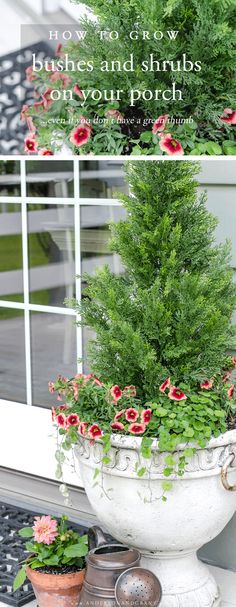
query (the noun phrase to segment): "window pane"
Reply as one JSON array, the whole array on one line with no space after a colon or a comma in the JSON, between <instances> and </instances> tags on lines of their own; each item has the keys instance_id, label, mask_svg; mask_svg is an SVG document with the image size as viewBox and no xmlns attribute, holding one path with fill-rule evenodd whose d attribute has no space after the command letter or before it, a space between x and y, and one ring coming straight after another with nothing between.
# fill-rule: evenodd
<instances>
[{"instance_id":1,"label":"window pane","mask_svg":"<svg viewBox=\"0 0 236 607\"><path fill-rule=\"evenodd\" d=\"M59 197L57 198L73 197L74 193L73 168L73 162L69 161L56 161L52 160L48 161L42 160L30 160L26 162L27 186L27 196L46 197Z\"/></svg>"},{"instance_id":2,"label":"window pane","mask_svg":"<svg viewBox=\"0 0 236 607\"><path fill-rule=\"evenodd\" d=\"M20 205L15 204L0 203L0 299L23 302L23 277L22 262L21 209Z\"/></svg>"},{"instance_id":3,"label":"window pane","mask_svg":"<svg viewBox=\"0 0 236 607\"><path fill-rule=\"evenodd\" d=\"M67 377L72 377L76 372L76 363L77 359L76 346L76 329L73 317L56 314L40 313L31 313L31 329L32 369L33 404L45 407L50 407L55 401L55 396L48 393L48 380L54 380L60 374Z\"/></svg>"},{"instance_id":4,"label":"window pane","mask_svg":"<svg viewBox=\"0 0 236 607\"><path fill-rule=\"evenodd\" d=\"M4 195L15 196L20 196L21 192L20 181L20 161L8 161L0 160L0 196L6 196Z\"/></svg>"},{"instance_id":5,"label":"window pane","mask_svg":"<svg viewBox=\"0 0 236 607\"><path fill-rule=\"evenodd\" d=\"M124 180L124 175L123 164L113 161L86 161L80 161L80 194L81 198L112 198L119 191L124 192L128 192L128 187Z\"/></svg>"},{"instance_id":6,"label":"window pane","mask_svg":"<svg viewBox=\"0 0 236 607\"><path fill-rule=\"evenodd\" d=\"M26 402L26 382L25 359L24 319L24 311L7 308L0 308L0 364L1 386L1 399L11 400L18 402Z\"/></svg>"},{"instance_id":7,"label":"window pane","mask_svg":"<svg viewBox=\"0 0 236 607\"><path fill-rule=\"evenodd\" d=\"M64 297L73 297L75 293L75 272L74 251L75 247L74 224L74 207L70 206L41 204L43 205L28 205L28 243L29 267L30 303L55 306L63 306Z\"/></svg>"}]
</instances>

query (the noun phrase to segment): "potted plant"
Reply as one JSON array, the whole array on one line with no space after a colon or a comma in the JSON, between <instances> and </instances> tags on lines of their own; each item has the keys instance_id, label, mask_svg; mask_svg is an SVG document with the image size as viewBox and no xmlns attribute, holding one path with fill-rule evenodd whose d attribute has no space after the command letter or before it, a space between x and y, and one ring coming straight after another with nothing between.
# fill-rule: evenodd
<instances>
[{"instance_id":1,"label":"potted plant","mask_svg":"<svg viewBox=\"0 0 236 607\"><path fill-rule=\"evenodd\" d=\"M123 0L121 5L120 0L87 0L86 4L94 13L95 19L85 18L80 20L81 35L59 44L54 57L44 65L38 62L34 67L27 68L26 78L34 85L36 101L29 107L25 104L22 109L22 119L28 124L29 134L25 140L25 152L43 155L57 154L63 144L74 154L106 154L115 155L144 154L169 155L184 154L206 155L236 154L235 133L236 115L234 85L235 64L234 59L235 46L234 39L235 1L203 0L199 3L195 0ZM70 28L72 37L75 28Z\"/></svg>"},{"instance_id":2,"label":"potted plant","mask_svg":"<svg viewBox=\"0 0 236 607\"><path fill-rule=\"evenodd\" d=\"M24 583L27 577L32 583L39 607L69 607L77 607L79 597L83 582L85 570L85 557L88 551L87 540L87 535L81 537L78 533L69 528L66 522L68 518L67 516L62 516L59 522L54 518L48 515L35 518L33 527L25 527L18 532L20 536L27 539L25 547L29 554L15 577L13 589L16 590Z\"/></svg>"},{"instance_id":3,"label":"potted plant","mask_svg":"<svg viewBox=\"0 0 236 607\"><path fill-rule=\"evenodd\" d=\"M236 427L235 420L236 404L232 375L236 362L230 351L234 343L235 328L231 321L236 302L236 291L230 267L230 243L217 245L215 239L216 219L206 210L206 194L199 194L195 176L199 170L198 163L185 161L129 162L127 168L130 195L121 197L128 214L126 220L112 226L111 248L121 256L125 273L115 277L106 266L92 276L84 276L87 283L81 302L74 304L83 325L91 327L97 335L90 343L88 353L92 373L87 376L80 374L70 379L60 377L48 387L58 393L59 402L53 412L53 420L57 428L60 445L57 452L58 476L62 473L61 467L66 458L67 450L74 446L87 495L98 517L114 537L139 549L143 556L143 564L157 573L163 588L162 607L215 607L220 605L220 594L212 575L196 556L197 549L220 532L232 516L236 508L235 498L230 486L235 483Z\"/></svg>"}]
</instances>

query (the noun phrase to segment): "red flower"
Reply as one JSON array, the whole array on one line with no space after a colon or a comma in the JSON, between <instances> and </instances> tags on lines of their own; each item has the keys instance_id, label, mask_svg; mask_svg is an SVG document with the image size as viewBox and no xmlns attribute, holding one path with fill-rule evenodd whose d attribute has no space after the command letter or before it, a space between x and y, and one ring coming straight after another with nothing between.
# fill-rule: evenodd
<instances>
[{"instance_id":1,"label":"red flower","mask_svg":"<svg viewBox=\"0 0 236 607\"><path fill-rule=\"evenodd\" d=\"M59 426L63 428L67 427L66 426L66 415L65 417L64 413L59 413L61 414L57 415L56 420Z\"/></svg>"},{"instance_id":2,"label":"red flower","mask_svg":"<svg viewBox=\"0 0 236 607\"><path fill-rule=\"evenodd\" d=\"M232 398L234 394L234 390L235 386L236 385L232 384L229 389L228 392L228 398Z\"/></svg>"},{"instance_id":3,"label":"red flower","mask_svg":"<svg viewBox=\"0 0 236 607\"><path fill-rule=\"evenodd\" d=\"M130 433L135 434L142 434L144 433L146 429L146 425L142 423L132 423L129 427L128 429Z\"/></svg>"},{"instance_id":4,"label":"red flower","mask_svg":"<svg viewBox=\"0 0 236 607\"><path fill-rule=\"evenodd\" d=\"M222 380L224 384L225 383L229 380L229 379L231 376L231 371L227 371L225 375L224 375Z\"/></svg>"},{"instance_id":5,"label":"red flower","mask_svg":"<svg viewBox=\"0 0 236 607\"><path fill-rule=\"evenodd\" d=\"M172 386L168 394L169 398L173 400L180 401L185 400L187 397L184 392L180 389L175 387L176 386Z\"/></svg>"},{"instance_id":6,"label":"red flower","mask_svg":"<svg viewBox=\"0 0 236 607\"><path fill-rule=\"evenodd\" d=\"M122 391L118 385L114 385L110 390L110 392L112 396L114 401L116 402L120 399L122 395Z\"/></svg>"},{"instance_id":7,"label":"red flower","mask_svg":"<svg viewBox=\"0 0 236 607\"><path fill-rule=\"evenodd\" d=\"M67 418L67 422L69 426L75 426L79 424L79 416L75 413L70 414Z\"/></svg>"},{"instance_id":8,"label":"red flower","mask_svg":"<svg viewBox=\"0 0 236 607\"><path fill-rule=\"evenodd\" d=\"M232 360L232 364L234 365L235 368L236 366L236 358L232 357L231 356Z\"/></svg>"},{"instance_id":9,"label":"red flower","mask_svg":"<svg viewBox=\"0 0 236 607\"><path fill-rule=\"evenodd\" d=\"M43 105L44 109L48 110L54 102L56 100L53 100L51 96L51 92L54 90L50 88L47 88L45 92L44 92L42 96L43 98ZM36 104L35 105L36 107Z\"/></svg>"},{"instance_id":10,"label":"red flower","mask_svg":"<svg viewBox=\"0 0 236 607\"><path fill-rule=\"evenodd\" d=\"M63 45L60 43L59 43L56 48L55 52L55 56L61 56L62 52L61 52L63 48Z\"/></svg>"},{"instance_id":11,"label":"red flower","mask_svg":"<svg viewBox=\"0 0 236 607\"><path fill-rule=\"evenodd\" d=\"M100 437L103 434L101 429L100 428L97 424L94 424L89 428L88 433L89 437L93 439Z\"/></svg>"},{"instance_id":12,"label":"red flower","mask_svg":"<svg viewBox=\"0 0 236 607\"><path fill-rule=\"evenodd\" d=\"M73 89L76 94L77 95L82 99L84 99L84 95L81 89L78 84L75 84L74 87L74 89Z\"/></svg>"},{"instance_id":13,"label":"red flower","mask_svg":"<svg viewBox=\"0 0 236 607\"><path fill-rule=\"evenodd\" d=\"M64 405L60 405L59 408L60 411L65 411L69 409L69 406L66 404L62 404Z\"/></svg>"},{"instance_id":14,"label":"red flower","mask_svg":"<svg viewBox=\"0 0 236 607\"><path fill-rule=\"evenodd\" d=\"M212 388L214 381L212 380L206 380L200 384L201 389L211 390L210 389Z\"/></svg>"},{"instance_id":15,"label":"red flower","mask_svg":"<svg viewBox=\"0 0 236 607\"><path fill-rule=\"evenodd\" d=\"M69 76L61 72L55 71L50 77L50 81L53 82L60 80L62 81L62 88L65 89L70 81L71 80Z\"/></svg>"},{"instance_id":16,"label":"red flower","mask_svg":"<svg viewBox=\"0 0 236 607\"><path fill-rule=\"evenodd\" d=\"M170 378L167 378L162 384L159 389L163 394L165 392L166 388L170 388L171 383Z\"/></svg>"},{"instance_id":17,"label":"red flower","mask_svg":"<svg viewBox=\"0 0 236 607\"><path fill-rule=\"evenodd\" d=\"M84 381L87 382L91 380L95 383L97 384L95 385L103 386L103 383L96 377L95 376L93 373L91 373L87 375L82 376L84 377Z\"/></svg>"},{"instance_id":18,"label":"red flower","mask_svg":"<svg viewBox=\"0 0 236 607\"><path fill-rule=\"evenodd\" d=\"M86 144L88 141L91 135L91 127L85 124L83 125L81 124L73 129L71 132L70 137L70 142L73 144L77 147L79 147Z\"/></svg>"},{"instance_id":19,"label":"red flower","mask_svg":"<svg viewBox=\"0 0 236 607\"><path fill-rule=\"evenodd\" d=\"M143 409L141 413L141 422L144 424L149 424L151 420L152 414L152 410L150 409Z\"/></svg>"},{"instance_id":20,"label":"red flower","mask_svg":"<svg viewBox=\"0 0 236 607\"><path fill-rule=\"evenodd\" d=\"M49 381L48 384L48 388L50 393L53 394L55 391L55 386L53 382L51 381Z\"/></svg>"},{"instance_id":21,"label":"red flower","mask_svg":"<svg viewBox=\"0 0 236 607\"><path fill-rule=\"evenodd\" d=\"M128 408L125 413L125 417L127 421L132 422L130 421L136 422L139 416L139 412L136 409L132 408Z\"/></svg>"},{"instance_id":22,"label":"red flower","mask_svg":"<svg viewBox=\"0 0 236 607\"><path fill-rule=\"evenodd\" d=\"M83 436L86 435L87 431L87 428L89 424L85 422L81 422L79 425L78 432L79 430L79 434Z\"/></svg>"},{"instance_id":23,"label":"red flower","mask_svg":"<svg viewBox=\"0 0 236 607\"><path fill-rule=\"evenodd\" d=\"M136 387L132 385L124 387L123 394L126 396L135 397L136 395Z\"/></svg>"},{"instance_id":24,"label":"red flower","mask_svg":"<svg viewBox=\"0 0 236 607\"><path fill-rule=\"evenodd\" d=\"M52 150L45 148L43 148L39 150L39 154L43 156L52 156L55 154L52 151Z\"/></svg>"},{"instance_id":25,"label":"red flower","mask_svg":"<svg viewBox=\"0 0 236 607\"><path fill-rule=\"evenodd\" d=\"M162 151L164 151L169 155L175 155L184 154L184 152L183 148L181 144L178 140L174 139L171 134L164 134L166 135L162 135L159 145Z\"/></svg>"},{"instance_id":26,"label":"red flower","mask_svg":"<svg viewBox=\"0 0 236 607\"><path fill-rule=\"evenodd\" d=\"M164 130L167 122L168 122L169 115L161 115L154 123L152 130L152 133L155 134Z\"/></svg>"},{"instance_id":27,"label":"red flower","mask_svg":"<svg viewBox=\"0 0 236 607\"><path fill-rule=\"evenodd\" d=\"M37 152L38 144L35 138L35 133L32 133L32 132L25 138L24 143L24 151L28 153L33 153Z\"/></svg>"},{"instance_id":28,"label":"red flower","mask_svg":"<svg viewBox=\"0 0 236 607\"><path fill-rule=\"evenodd\" d=\"M26 78L29 82L33 82L32 81L37 79L37 78L36 74L35 76L33 70L33 66L28 66L30 67L27 67L25 71L26 77Z\"/></svg>"},{"instance_id":29,"label":"red flower","mask_svg":"<svg viewBox=\"0 0 236 607\"><path fill-rule=\"evenodd\" d=\"M220 117L220 120L231 125L235 125L236 123L236 111L231 109L232 108L227 108L224 110L224 114Z\"/></svg>"},{"instance_id":30,"label":"red flower","mask_svg":"<svg viewBox=\"0 0 236 607\"><path fill-rule=\"evenodd\" d=\"M56 418L56 414L55 409L53 406L51 410L52 422L54 422Z\"/></svg>"},{"instance_id":31,"label":"red flower","mask_svg":"<svg viewBox=\"0 0 236 607\"><path fill-rule=\"evenodd\" d=\"M120 422L112 422L111 424L111 428L114 430L123 430L124 428L124 424L123 424Z\"/></svg>"},{"instance_id":32,"label":"red flower","mask_svg":"<svg viewBox=\"0 0 236 607\"><path fill-rule=\"evenodd\" d=\"M125 412L125 409L124 409L120 411L115 415L114 420L114 422L119 421L119 418L120 420L123 416Z\"/></svg>"}]
</instances>

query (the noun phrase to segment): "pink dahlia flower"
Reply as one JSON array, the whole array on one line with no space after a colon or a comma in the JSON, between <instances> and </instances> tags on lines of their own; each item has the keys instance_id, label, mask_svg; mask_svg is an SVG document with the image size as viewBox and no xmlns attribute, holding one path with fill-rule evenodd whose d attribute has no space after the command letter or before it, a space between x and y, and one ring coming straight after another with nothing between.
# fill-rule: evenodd
<instances>
[{"instance_id":1,"label":"pink dahlia flower","mask_svg":"<svg viewBox=\"0 0 236 607\"><path fill-rule=\"evenodd\" d=\"M144 433L146 429L146 425L142 423L132 423L129 427L128 429L131 434L142 434Z\"/></svg>"},{"instance_id":2,"label":"pink dahlia flower","mask_svg":"<svg viewBox=\"0 0 236 607\"><path fill-rule=\"evenodd\" d=\"M70 137L70 142L77 147L81 147L81 146L86 144L88 141L91 135L91 127L85 124L81 124L73 129L71 132Z\"/></svg>"},{"instance_id":3,"label":"pink dahlia flower","mask_svg":"<svg viewBox=\"0 0 236 607\"><path fill-rule=\"evenodd\" d=\"M169 115L162 115L158 117L158 118L154 123L152 130L152 133L155 134L164 130L167 122L168 122Z\"/></svg>"},{"instance_id":4,"label":"pink dahlia flower","mask_svg":"<svg viewBox=\"0 0 236 607\"><path fill-rule=\"evenodd\" d=\"M163 394L167 388L170 388L171 382L170 378L167 378L161 385L159 389Z\"/></svg>"},{"instance_id":5,"label":"pink dahlia flower","mask_svg":"<svg viewBox=\"0 0 236 607\"><path fill-rule=\"evenodd\" d=\"M125 415L126 420L130 422L136 422L139 416L139 412L135 409L134 408L130 408L126 410Z\"/></svg>"},{"instance_id":6,"label":"pink dahlia flower","mask_svg":"<svg viewBox=\"0 0 236 607\"><path fill-rule=\"evenodd\" d=\"M57 528L57 521L51 518L51 516L44 516L40 517L36 517L33 528L34 534L34 538L37 543L42 543L48 545L52 544L58 535Z\"/></svg>"},{"instance_id":7,"label":"pink dahlia flower","mask_svg":"<svg viewBox=\"0 0 236 607\"><path fill-rule=\"evenodd\" d=\"M200 384L201 389L203 389L210 390L213 386L213 382L214 384L213 380L206 380Z\"/></svg>"},{"instance_id":8,"label":"pink dahlia flower","mask_svg":"<svg viewBox=\"0 0 236 607\"><path fill-rule=\"evenodd\" d=\"M141 413L141 422L145 424L149 424L151 420L152 414L152 410L150 409L144 409Z\"/></svg>"},{"instance_id":9,"label":"pink dahlia flower","mask_svg":"<svg viewBox=\"0 0 236 607\"><path fill-rule=\"evenodd\" d=\"M175 387L176 386L172 386L169 391L168 395L170 399L177 401L181 401L187 399L187 397L184 392L180 389Z\"/></svg>"},{"instance_id":10,"label":"pink dahlia flower","mask_svg":"<svg viewBox=\"0 0 236 607\"><path fill-rule=\"evenodd\" d=\"M236 123L236 110L232 110L231 108L225 108L223 115L220 118L220 120L231 125L235 125Z\"/></svg>"},{"instance_id":11,"label":"pink dahlia flower","mask_svg":"<svg viewBox=\"0 0 236 607\"><path fill-rule=\"evenodd\" d=\"M229 389L228 392L228 398L232 398L234 394L234 390L235 386L236 385L232 384Z\"/></svg>"},{"instance_id":12,"label":"pink dahlia flower","mask_svg":"<svg viewBox=\"0 0 236 607\"><path fill-rule=\"evenodd\" d=\"M111 423L111 427L113 430L117 430L122 431L124 428L124 424L120 422L113 422Z\"/></svg>"},{"instance_id":13,"label":"pink dahlia flower","mask_svg":"<svg viewBox=\"0 0 236 607\"><path fill-rule=\"evenodd\" d=\"M122 391L120 387L118 385L114 385L110 390L110 392L113 398L114 402L118 402L122 395Z\"/></svg>"},{"instance_id":14,"label":"pink dahlia flower","mask_svg":"<svg viewBox=\"0 0 236 607\"><path fill-rule=\"evenodd\" d=\"M164 134L166 135L162 135L159 145L162 151L166 152L169 155L175 155L184 154L184 151L182 146L180 142L174 138L173 138L171 134Z\"/></svg>"},{"instance_id":15,"label":"pink dahlia flower","mask_svg":"<svg viewBox=\"0 0 236 607\"><path fill-rule=\"evenodd\" d=\"M98 425L97 424L93 424L89 429L88 432L88 436L93 439L97 438L102 436L102 431Z\"/></svg>"}]
</instances>

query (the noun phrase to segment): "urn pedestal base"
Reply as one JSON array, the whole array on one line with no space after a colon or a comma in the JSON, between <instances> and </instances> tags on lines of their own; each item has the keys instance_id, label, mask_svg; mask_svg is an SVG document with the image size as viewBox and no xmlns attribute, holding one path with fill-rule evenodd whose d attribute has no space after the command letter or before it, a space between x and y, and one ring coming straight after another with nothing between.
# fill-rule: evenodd
<instances>
[{"instance_id":1,"label":"urn pedestal base","mask_svg":"<svg viewBox=\"0 0 236 607\"><path fill-rule=\"evenodd\" d=\"M220 592L214 579L206 565L199 561L195 552L165 553L161 552L153 553L142 553L142 558L141 565L150 570L158 577L161 583L163 592L163 596L160 607L221 607L221 601Z\"/></svg>"}]
</instances>

